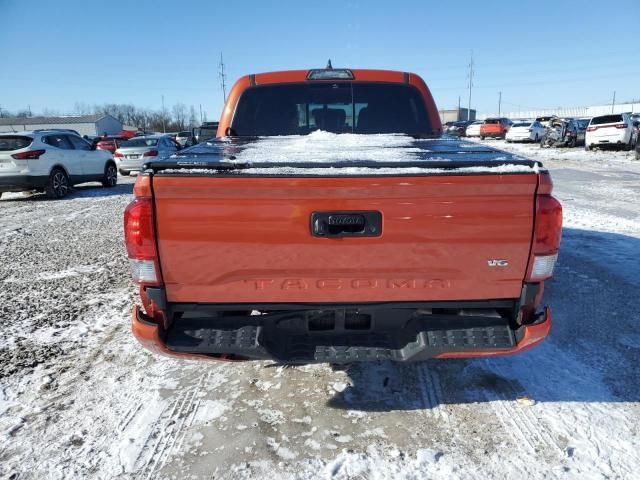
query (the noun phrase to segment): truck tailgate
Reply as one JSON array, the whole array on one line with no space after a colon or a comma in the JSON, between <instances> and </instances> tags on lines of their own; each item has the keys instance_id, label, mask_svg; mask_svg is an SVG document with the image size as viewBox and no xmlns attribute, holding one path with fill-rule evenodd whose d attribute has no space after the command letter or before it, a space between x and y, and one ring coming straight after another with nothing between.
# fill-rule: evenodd
<instances>
[{"instance_id":1,"label":"truck tailgate","mask_svg":"<svg viewBox=\"0 0 640 480\"><path fill-rule=\"evenodd\" d=\"M519 297L528 261L533 228L534 198L538 179L536 174L342 177L301 177L209 176L157 174L153 178L159 256L168 302L233 303L326 303L503 299ZM374 237L322 238L311 234L311 216L313 212L340 212L344 211L376 211L382 214L382 234Z\"/></svg>"}]
</instances>

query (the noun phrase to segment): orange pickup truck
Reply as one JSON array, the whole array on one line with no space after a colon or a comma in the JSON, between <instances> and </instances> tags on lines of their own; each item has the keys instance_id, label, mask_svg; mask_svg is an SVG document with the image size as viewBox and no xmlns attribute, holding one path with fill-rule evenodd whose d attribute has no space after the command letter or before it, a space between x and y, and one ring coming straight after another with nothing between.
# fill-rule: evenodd
<instances>
[{"instance_id":1,"label":"orange pickup truck","mask_svg":"<svg viewBox=\"0 0 640 480\"><path fill-rule=\"evenodd\" d=\"M397 361L501 355L522 351L545 339L551 327L550 308L540 307L544 281L551 277L561 239L562 208L551 195L552 183L542 164L477 144L443 137L436 105L423 79L412 73L331 68L250 75L240 78L232 89L221 116L217 137L182 151L167 160L148 163L136 182L133 199L124 214L125 240L134 280L139 286L142 306L132 307L133 333L145 347L162 354L187 358L226 360L274 359L283 363L348 362L386 359Z\"/></svg>"}]
</instances>

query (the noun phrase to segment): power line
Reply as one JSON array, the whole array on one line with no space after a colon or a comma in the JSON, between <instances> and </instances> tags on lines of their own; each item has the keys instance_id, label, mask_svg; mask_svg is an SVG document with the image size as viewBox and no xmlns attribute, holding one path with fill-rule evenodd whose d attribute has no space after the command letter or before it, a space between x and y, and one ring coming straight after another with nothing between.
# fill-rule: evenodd
<instances>
[{"instance_id":1,"label":"power line","mask_svg":"<svg viewBox=\"0 0 640 480\"><path fill-rule=\"evenodd\" d=\"M471 111L471 104L472 92L473 82L474 68L473 49L471 52L471 56L469 65L468 84L469 95L468 96L468 102L467 121L470 121Z\"/></svg>"},{"instance_id":2,"label":"power line","mask_svg":"<svg viewBox=\"0 0 640 480\"><path fill-rule=\"evenodd\" d=\"M614 113L615 104L616 100L616 93L615 89L613 93L612 108L612 113Z\"/></svg>"},{"instance_id":3,"label":"power line","mask_svg":"<svg viewBox=\"0 0 640 480\"><path fill-rule=\"evenodd\" d=\"M218 75L221 83L221 87L223 91L223 97L225 104L226 102L226 80L225 65L223 61L223 56L221 51L220 56Z\"/></svg>"}]
</instances>

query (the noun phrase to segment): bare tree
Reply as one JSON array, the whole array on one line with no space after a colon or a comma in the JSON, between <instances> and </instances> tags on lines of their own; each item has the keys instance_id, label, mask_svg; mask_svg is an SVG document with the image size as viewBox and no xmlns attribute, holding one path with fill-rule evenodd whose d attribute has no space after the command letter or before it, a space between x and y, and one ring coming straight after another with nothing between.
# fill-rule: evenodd
<instances>
[{"instance_id":1,"label":"bare tree","mask_svg":"<svg viewBox=\"0 0 640 480\"><path fill-rule=\"evenodd\" d=\"M172 110L173 116L173 121L177 130L181 131L185 129L186 119L187 114L186 113L186 106L181 103L173 106Z\"/></svg>"},{"instance_id":2,"label":"bare tree","mask_svg":"<svg viewBox=\"0 0 640 480\"><path fill-rule=\"evenodd\" d=\"M91 107L87 104L84 102L75 102L73 112L77 115L88 115L92 113L93 113Z\"/></svg>"},{"instance_id":3,"label":"bare tree","mask_svg":"<svg viewBox=\"0 0 640 480\"><path fill-rule=\"evenodd\" d=\"M196 113L195 109L193 105L190 106L189 115L189 127L192 129L197 126L197 120Z\"/></svg>"}]
</instances>

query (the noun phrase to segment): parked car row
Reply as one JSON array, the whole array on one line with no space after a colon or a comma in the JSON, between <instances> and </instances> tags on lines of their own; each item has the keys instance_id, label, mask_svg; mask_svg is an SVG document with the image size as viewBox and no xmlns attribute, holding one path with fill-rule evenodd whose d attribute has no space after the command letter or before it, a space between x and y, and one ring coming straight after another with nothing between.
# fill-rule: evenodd
<instances>
[{"instance_id":1,"label":"parked car row","mask_svg":"<svg viewBox=\"0 0 640 480\"><path fill-rule=\"evenodd\" d=\"M556 116L545 116L534 119L520 119L514 120L504 117L488 118L484 120L451 122L445 124L447 134L457 136L478 137L482 140L489 138L497 138L504 139L508 142L539 142L541 147L561 146L566 147L575 147L579 145L584 145L586 149L610 147L632 150L637 144L640 136L640 114L623 113L597 116L592 118L560 118Z\"/></svg>"}]
</instances>

